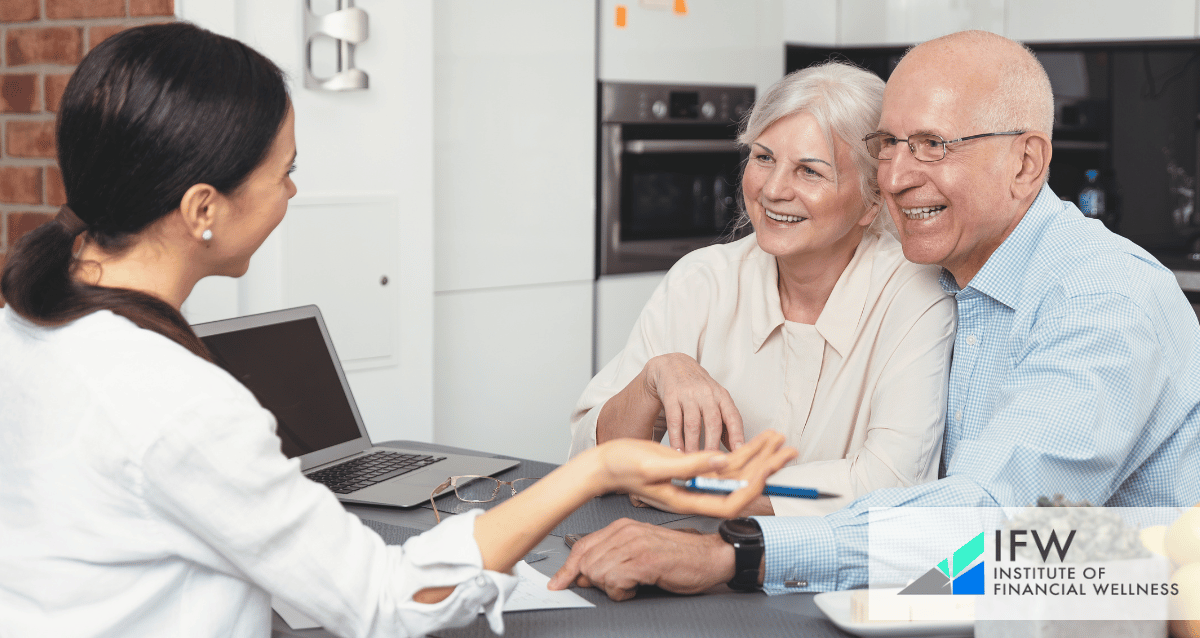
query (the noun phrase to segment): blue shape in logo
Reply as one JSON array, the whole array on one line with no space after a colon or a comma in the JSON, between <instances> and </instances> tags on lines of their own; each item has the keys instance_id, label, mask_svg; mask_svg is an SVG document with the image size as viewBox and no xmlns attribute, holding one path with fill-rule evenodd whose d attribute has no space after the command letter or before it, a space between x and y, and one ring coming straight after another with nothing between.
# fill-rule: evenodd
<instances>
[{"instance_id":1,"label":"blue shape in logo","mask_svg":"<svg viewBox=\"0 0 1200 638\"><path fill-rule=\"evenodd\" d=\"M979 564L969 570L953 580L952 589L953 595L982 595L985 593L984 570L984 562L980 562Z\"/></svg>"}]
</instances>

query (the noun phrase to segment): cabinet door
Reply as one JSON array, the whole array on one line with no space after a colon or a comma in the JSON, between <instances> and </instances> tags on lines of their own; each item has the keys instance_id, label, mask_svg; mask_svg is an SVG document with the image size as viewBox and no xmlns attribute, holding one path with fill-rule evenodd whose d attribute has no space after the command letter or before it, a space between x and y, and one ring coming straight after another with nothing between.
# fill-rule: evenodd
<instances>
[{"instance_id":1,"label":"cabinet door","mask_svg":"<svg viewBox=\"0 0 1200 638\"><path fill-rule=\"evenodd\" d=\"M595 8L591 3L550 0L520 0L512 2L478 2L474 0L439 0L434 3L434 138L437 146L433 154L435 290L440 292L587 279L593 277L595 232Z\"/></svg>"},{"instance_id":2,"label":"cabinet door","mask_svg":"<svg viewBox=\"0 0 1200 638\"><path fill-rule=\"evenodd\" d=\"M555 463L565 462L570 440L569 414L590 378L592 353L592 280L542 285L437 293L435 301L435 442Z\"/></svg>"},{"instance_id":3,"label":"cabinet door","mask_svg":"<svg viewBox=\"0 0 1200 638\"><path fill-rule=\"evenodd\" d=\"M1196 36L1196 0L1145 0L1135 3L1124 0L1056 0L1049 2L1042 0L1008 0L1008 11L1004 35L1020 41L1085 41L1172 38L1192 38Z\"/></svg>"},{"instance_id":4,"label":"cabinet door","mask_svg":"<svg viewBox=\"0 0 1200 638\"><path fill-rule=\"evenodd\" d=\"M913 44L962 30L975 29L1004 33L1004 0L979 0L970 2L962 0L841 0L839 45Z\"/></svg>"},{"instance_id":5,"label":"cabinet door","mask_svg":"<svg viewBox=\"0 0 1200 638\"><path fill-rule=\"evenodd\" d=\"M600 277L596 282L596 306L594 372L602 368L621 352L627 342L641 312L655 290L666 276L665 271Z\"/></svg>"},{"instance_id":6,"label":"cabinet door","mask_svg":"<svg viewBox=\"0 0 1200 638\"><path fill-rule=\"evenodd\" d=\"M784 6L784 41L788 44L832 46L837 44L837 26L838 0L787 0Z\"/></svg>"}]
</instances>

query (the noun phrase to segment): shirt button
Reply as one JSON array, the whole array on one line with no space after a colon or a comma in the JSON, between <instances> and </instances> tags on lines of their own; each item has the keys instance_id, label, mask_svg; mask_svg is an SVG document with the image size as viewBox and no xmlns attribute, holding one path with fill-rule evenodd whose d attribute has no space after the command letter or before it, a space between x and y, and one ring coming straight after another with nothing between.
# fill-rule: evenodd
<instances>
[{"instance_id":1,"label":"shirt button","mask_svg":"<svg viewBox=\"0 0 1200 638\"><path fill-rule=\"evenodd\" d=\"M977 342L976 336L972 335L968 335L966 339L966 343L971 346L975 345Z\"/></svg>"},{"instance_id":2,"label":"shirt button","mask_svg":"<svg viewBox=\"0 0 1200 638\"><path fill-rule=\"evenodd\" d=\"M476 584L480 587L486 587L488 583L487 579L483 574L477 576L475 580Z\"/></svg>"},{"instance_id":3,"label":"shirt button","mask_svg":"<svg viewBox=\"0 0 1200 638\"><path fill-rule=\"evenodd\" d=\"M957 422L962 420L962 412L961 410L957 410L955 414L955 418Z\"/></svg>"}]
</instances>

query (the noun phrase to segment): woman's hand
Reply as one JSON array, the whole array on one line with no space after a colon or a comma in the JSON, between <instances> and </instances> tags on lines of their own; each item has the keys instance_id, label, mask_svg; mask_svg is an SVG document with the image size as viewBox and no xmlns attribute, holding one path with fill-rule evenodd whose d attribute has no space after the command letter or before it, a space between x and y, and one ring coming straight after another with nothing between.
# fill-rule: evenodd
<instances>
[{"instance_id":1,"label":"woman's hand","mask_svg":"<svg viewBox=\"0 0 1200 638\"><path fill-rule=\"evenodd\" d=\"M647 498L676 512L731 518L762 494L767 478L780 469L797 455L796 449L782 446L786 437L774 431L765 431L730 454L706 451L687 455L652 442L629 439L613 440L588 452L596 456L599 464L597 482L606 492L619 491ZM673 485L671 479L698 476L707 475L746 481L747 486L727 495L716 495L696 493Z\"/></svg>"},{"instance_id":2,"label":"woman's hand","mask_svg":"<svg viewBox=\"0 0 1200 638\"><path fill-rule=\"evenodd\" d=\"M666 419L667 433L672 448L689 452L700 450L700 436L703 431L706 450L717 450L720 442L724 442L728 450L735 450L744 443L744 434L741 416L727 390L718 383L690 356L678 352L654 357L647 362L642 375L645 391L660 402Z\"/></svg>"}]
</instances>

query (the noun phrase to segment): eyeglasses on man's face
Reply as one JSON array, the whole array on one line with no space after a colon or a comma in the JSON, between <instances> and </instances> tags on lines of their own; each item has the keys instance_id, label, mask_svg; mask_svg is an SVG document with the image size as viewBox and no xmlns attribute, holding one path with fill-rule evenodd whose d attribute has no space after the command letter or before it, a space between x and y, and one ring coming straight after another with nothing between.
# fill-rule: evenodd
<instances>
[{"instance_id":1,"label":"eyeglasses on man's face","mask_svg":"<svg viewBox=\"0 0 1200 638\"><path fill-rule=\"evenodd\" d=\"M501 486L508 486L512 496L516 495L518 490L526 488L539 479L533 478L521 478L510 481L502 481L493 477L473 475L451 476L444 482L433 489L430 498L438 524L440 521L440 514L435 502L434 498L448 489L453 488L455 496L461 501L469 503L485 503L495 500L499 494Z\"/></svg>"},{"instance_id":2,"label":"eyeglasses on man's face","mask_svg":"<svg viewBox=\"0 0 1200 638\"><path fill-rule=\"evenodd\" d=\"M897 150L902 144L906 145L916 159L923 162L936 162L945 158L947 145L993 136L1021 135L1027 132L1018 130L974 135L947 141L935 134L915 134L905 138L899 138L887 133L877 132L869 134L863 138L870 156L879 160L891 160L896 156Z\"/></svg>"}]
</instances>

